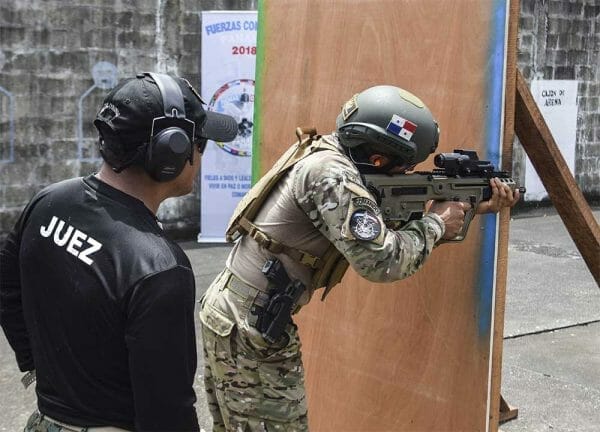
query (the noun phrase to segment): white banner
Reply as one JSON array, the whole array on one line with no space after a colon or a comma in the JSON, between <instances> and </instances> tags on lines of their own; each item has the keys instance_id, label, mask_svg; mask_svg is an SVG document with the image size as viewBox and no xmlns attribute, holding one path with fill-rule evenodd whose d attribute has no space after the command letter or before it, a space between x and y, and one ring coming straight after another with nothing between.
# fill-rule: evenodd
<instances>
[{"instance_id":1,"label":"white banner","mask_svg":"<svg viewBox=\"0 0 600 432\"><path fill-rule=\"evenodd\" d=\"M237 121L239 126L238 135L235 141L229 143L209 142L202 159L201 174L201 226L198 242L225 242L225 230L231 215L240 199L251 188L251 167L256 47L257 29L257 11L219 11L202 13L201 92L210 109L233 116Z\"/></svg>"},{"instance_id":2,"label":"white banner","mask_svg":"<svg viewBox=\"0 0 600 432\"><path fill-rule=\"evenodd\" d=\"M577 127L577 102L578 80L532 80L531 85L531 92L547 124L560 151L572 174L574 174L576 133ZM549 196L529 158L526 157L526 179L525 183L526 189L525 200L532 201L539 201Z\"/></svg>"}]
</instances>

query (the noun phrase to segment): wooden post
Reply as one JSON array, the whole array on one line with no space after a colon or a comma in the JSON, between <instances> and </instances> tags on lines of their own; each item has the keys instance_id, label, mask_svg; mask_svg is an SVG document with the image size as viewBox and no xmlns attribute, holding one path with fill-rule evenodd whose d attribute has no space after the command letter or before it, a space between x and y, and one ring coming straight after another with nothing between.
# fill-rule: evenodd
<instances>
[{"instance_id":1,"label":"wooden post","mask_svg":"<svg viewBox=\"0 0 600 432\"><path fill-rule=\"evenodd\" d=\"M591 210L570 171L538 107L521 73L517 70L517 86L515 120L515 127L516 133L545 187L553 203L588 267L600 287L600 228Z\"/></svg>"},{"instance_id":2,"label":"wooden post","mask_svg":"<svg viewBox=\"0 0 600 432\"><path fill-rule=\"evenodd\" d=\"M503 209L499 214L498 249L496 275L496 289L494 309L494 317L490 401L490 408L489 413L490 421L489 432L496 432L502 420L503 399L501 393L502 359L507 276L508 272L508 254L510 209ZM516 80L517 45L520 4L519 0L513 0L510 4L508 23L506 62L507 66L505 84L504 122L502 152L502 169L508 172L512 171L512 160L514 135Z\"/></svg>"}]
</instances>

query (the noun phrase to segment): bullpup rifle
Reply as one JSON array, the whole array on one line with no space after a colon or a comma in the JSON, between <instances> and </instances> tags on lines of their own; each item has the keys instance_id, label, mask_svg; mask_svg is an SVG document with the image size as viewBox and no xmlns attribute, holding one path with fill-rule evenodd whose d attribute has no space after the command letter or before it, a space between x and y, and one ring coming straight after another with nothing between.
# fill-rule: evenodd
<instances>
[{"instance_id":1,"label":"bullpup rifle","mask_svg":"<svg viewBox=\"0 0 600 432\"><path fill-rule=\"evenodd\" d=\"M439 153L434 158L434 163L437 168L431 171L418 171L410 173L390 175L384 174L369 174L364 176L367 188L374 194L386 225L392 228L399 228L411 221L422 217L430 200L443 201L459 201L471 204L471 208L466 213L463 228L456 237L448 241L458 242L464 240L479 203L490 199L492 194L490 183L490 179L496 177L506 184L514 191L518 189L521 193L525 193L525 188L519 187L506 171L498 171L490 161L479 160L476 150L457 150L452 153Z\"/></svg>"}]
</instances>

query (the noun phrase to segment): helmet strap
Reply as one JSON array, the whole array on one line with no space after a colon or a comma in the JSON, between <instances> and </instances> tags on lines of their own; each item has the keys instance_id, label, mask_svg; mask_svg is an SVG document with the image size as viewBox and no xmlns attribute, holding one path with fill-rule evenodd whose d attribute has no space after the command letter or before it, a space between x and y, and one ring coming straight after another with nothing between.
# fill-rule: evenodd
<instances>
[{"instance_id":1,"label":"helmet strap","mask_svg":"<svg viewBox=\"0 0 600 432\"><path fill-rule=\"evenodd\" d=\"M352 151L353 149L348 147L347 149L347 153L352 162L358 167L359 166L375 167L377 166L369 162L368 163L362 162L357 161L352 153Z\"/></svg>"},{"instance_id":2,"label":"helmet strap","mask_svg":"<svg viewBox=\"0 0 600 432\"><path fill-rule=\"evenodd\" d=\"M385 174L389 170L400 163L401 159L397 157L386 156L389 160L388 164L383 165L379 165L369 162L361 162L357 161L355 157L352 153L353 148L346 148L347 153L352 162L356 165L360 173L367 174Z\"/></svg>"},{"instance_id":3,"label":"helmet strap","mask_svg":"<svg viewBox=\"0 0 600 432\"><path fill-rule=\"evenodd\" d=\"M360 173L365 174L377 174L384 173L386 168L391 168L389 163L384 166L377 165L370 162L359 162L353 154L352 152L353 148L346 148L346 152L348 156L353 163L357 168Z\"/></svg>"}]
</instances>

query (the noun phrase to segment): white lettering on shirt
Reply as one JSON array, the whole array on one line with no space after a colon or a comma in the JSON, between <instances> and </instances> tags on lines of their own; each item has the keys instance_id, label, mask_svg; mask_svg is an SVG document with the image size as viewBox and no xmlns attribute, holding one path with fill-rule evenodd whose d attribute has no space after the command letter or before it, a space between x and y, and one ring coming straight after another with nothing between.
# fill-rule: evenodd
<instances>
[{"instance_id":1,"label":"white lettering on shirt","mask_svg":"<svg viewBox=\"0 0 600 432\"><path fill-rule=\"evenodd\" d=\"M74 248L80 248L83 244L81 240L85 240L88 236L79 230L75 230L75 232L71 238L71 239L66 249L67 251L68 252L75 256L78 256L79 252L79 250Z\"/></svg>"},{"instance_id":2,"label":"white lettering on shirt","mask_svg":"<svg viewBox=\"0 0 600 432\"><path fill-rule=\"evenodd\" d=\"M67 228L66 232L61 239L60 234L65 224L64 220L59 220L59 222L54 234L53 240L58 246L62 247L66 244L70 237L72 233L74 228L73 227L69 225Z\"/></svg>"},{"instance_id":3,"label":"white lettering on shirt","mask_svg":"<svg viewBox=\"0 0 600 432\"><path fill-rule=\"evenodd\" d=\"M44 237L49 237L54 229L55 226L58 219L56 216L53 216L48 227L41 226L40 229L40 234Z\"/></svg>"},{"instance_id":4,"label":"white lettering on shirt","mask_svg":"<svg viewBox=\"0 0 600 432\"><path fill-rule=\"evenodd\" d=\"M40 226L40 234L45 238L49 238L54 232L53 239L54 243L60 247L66 247L67 252L77 257L86 264L90 265L94 262L89 256L102 249L102 244L90 236L68 224L65 231L63 232L66 223L54 215L47 226ZM81 249L84 245L88 247Z\"/></svg>"},{"instance_id":5,"label":"white lettering on shirt","mask_svg":"<svg viewBox=\"0 0 600 432\"><path fill-rule=\"evenodd\" d=\"M102 245L101 243L97 241L93 238L88 236L87 241L91 246L84 250L79 253L78 258L90 266L94 262L88 256L96 252L101 249Z\"/></svg>"}]
</instances>

